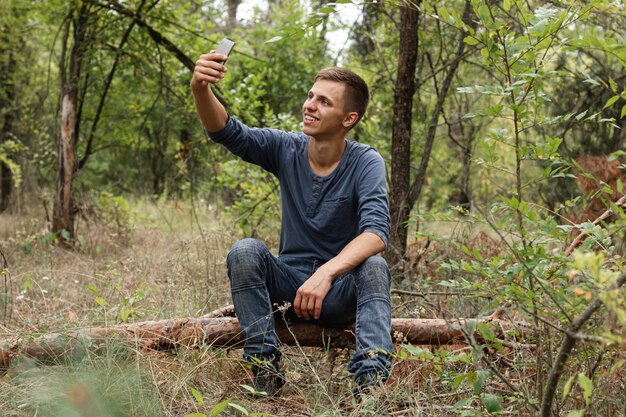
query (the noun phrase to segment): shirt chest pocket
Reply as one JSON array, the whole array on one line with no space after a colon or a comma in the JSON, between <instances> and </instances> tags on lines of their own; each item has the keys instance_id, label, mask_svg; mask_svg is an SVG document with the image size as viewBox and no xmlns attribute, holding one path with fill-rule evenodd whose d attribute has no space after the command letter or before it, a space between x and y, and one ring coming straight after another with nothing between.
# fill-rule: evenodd
<instances>
[{"instance_id":1,"label":"shirt chest pocket","mask_svg":"<svg viewBox=\"0 0 626 417\"><path fill-rule=\"evenodd\" d=\"M332 235L341 234L347 229L351 229L353 224L359 221L358 220L352 206L351 201L348 197L336 197L338 198L325 199L320 202L319 208L316 214L315 219L319 229L324 231Z\"/></svg>"}]
</instances>

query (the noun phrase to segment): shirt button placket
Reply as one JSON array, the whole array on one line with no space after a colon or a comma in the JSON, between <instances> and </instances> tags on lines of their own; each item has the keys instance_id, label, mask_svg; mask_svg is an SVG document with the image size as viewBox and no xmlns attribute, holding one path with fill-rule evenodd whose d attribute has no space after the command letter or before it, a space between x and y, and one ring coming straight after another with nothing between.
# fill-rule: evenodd
<instances>
[{"instance_id":1,"label":"shirt button placket","mask_svg":"<svg viewBox=\"0 0 626 417\"><path fill-rule=\"evenodd\" d=\"M321 181L320 177L315 176L313 180L312 192L307 207L307 216L311 217L314 215L315 209L319 200L320 193L321 187Z\"/></svg>"}]
</instances>

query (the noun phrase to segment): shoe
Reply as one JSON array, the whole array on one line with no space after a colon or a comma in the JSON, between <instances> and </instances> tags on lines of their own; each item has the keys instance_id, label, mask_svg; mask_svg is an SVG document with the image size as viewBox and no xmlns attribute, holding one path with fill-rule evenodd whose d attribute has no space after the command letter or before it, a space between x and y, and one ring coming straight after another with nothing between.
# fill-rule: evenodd
<instances>
[{"instance_id":1,"label":"shoe","mask_svg":"<svg viewBox=\"0 0 626 417\"><path fill-rule=\"evenodd\" d=\"M277 363L268 362L261 365L254 365L253 368L254 377L253 382L253 387L255 391L254 396L259 397L270 396L274 396L281 390L285 383L284 375L280 371Z\"/></svg>"},{"instance_id":2,"label":"shoe","mask_svg":"<svg viewBox=\"0 0 626 417\"><path fill-rule=\"evenodd\" d=\"M373 371L362 374L355 378L356 386L352 391L353 396L359 403L361 399L366 396L370 396L381 388L385 379L380 373Z\"/></svg>"},{"instance_id":3,"label":"shoe","mask_svg":"<svg viewBox=\"0 0 626 417\"><path fill-rule=\"evenodd\" d=\"M383 384L386 379L380 374L376 372L371 372L360 375L356 380L357 386L351 391L355 400L359 415L370 415L378 417L386 416L390 416L390 402L384 390Z\"/></svg>"}]
</instances>

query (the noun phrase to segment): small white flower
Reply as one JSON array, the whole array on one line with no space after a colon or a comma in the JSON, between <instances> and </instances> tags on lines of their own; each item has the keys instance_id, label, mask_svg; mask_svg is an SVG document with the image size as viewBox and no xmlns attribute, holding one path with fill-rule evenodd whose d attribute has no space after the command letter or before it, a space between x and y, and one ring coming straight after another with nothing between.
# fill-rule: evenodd
<instances>
[{"instance_id":1,"label":"small white flower","mask_svg":"<svg viewBox=\"0 0 626 417\"><path fill-rule=\"evenodd\" d=\"M50 277L46 276L43 276L42 279L46 281L50 280Z\"/></svg>"}]
</instances>

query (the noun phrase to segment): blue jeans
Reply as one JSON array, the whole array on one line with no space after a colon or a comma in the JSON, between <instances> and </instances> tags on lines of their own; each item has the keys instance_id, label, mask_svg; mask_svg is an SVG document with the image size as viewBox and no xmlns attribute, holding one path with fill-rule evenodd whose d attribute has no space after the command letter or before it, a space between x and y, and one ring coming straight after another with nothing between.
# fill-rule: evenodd
<instances>
[{"instance_id":1,"label":"blue jeans","mask_svg":"<svg viewBox=\"0 0 626 417\"><path fill-rule=\"evenodd\" d=\"M287 303L293 303L298 289L315 271L321 262L284 256L274 257L262 242L255 239L243 239L234 244L227 258L227 264L234 307L246 340L244 348L244 358L252 363L251 357L263 360L280 360L280 343L274 331L274 312ZM357 267L335 279L323 303L320 319L309 321L327 327L342 327L355 324L356 350L348 369L357 378L371 372L377 373L384 378L388 377L391 365L390 353L394 350L390 332L391 326L391 308L390 293L391 275L384 259L373 255ZM285 316L294 321L299 321L291 306Z\"/></svg>"}]
</instances>

